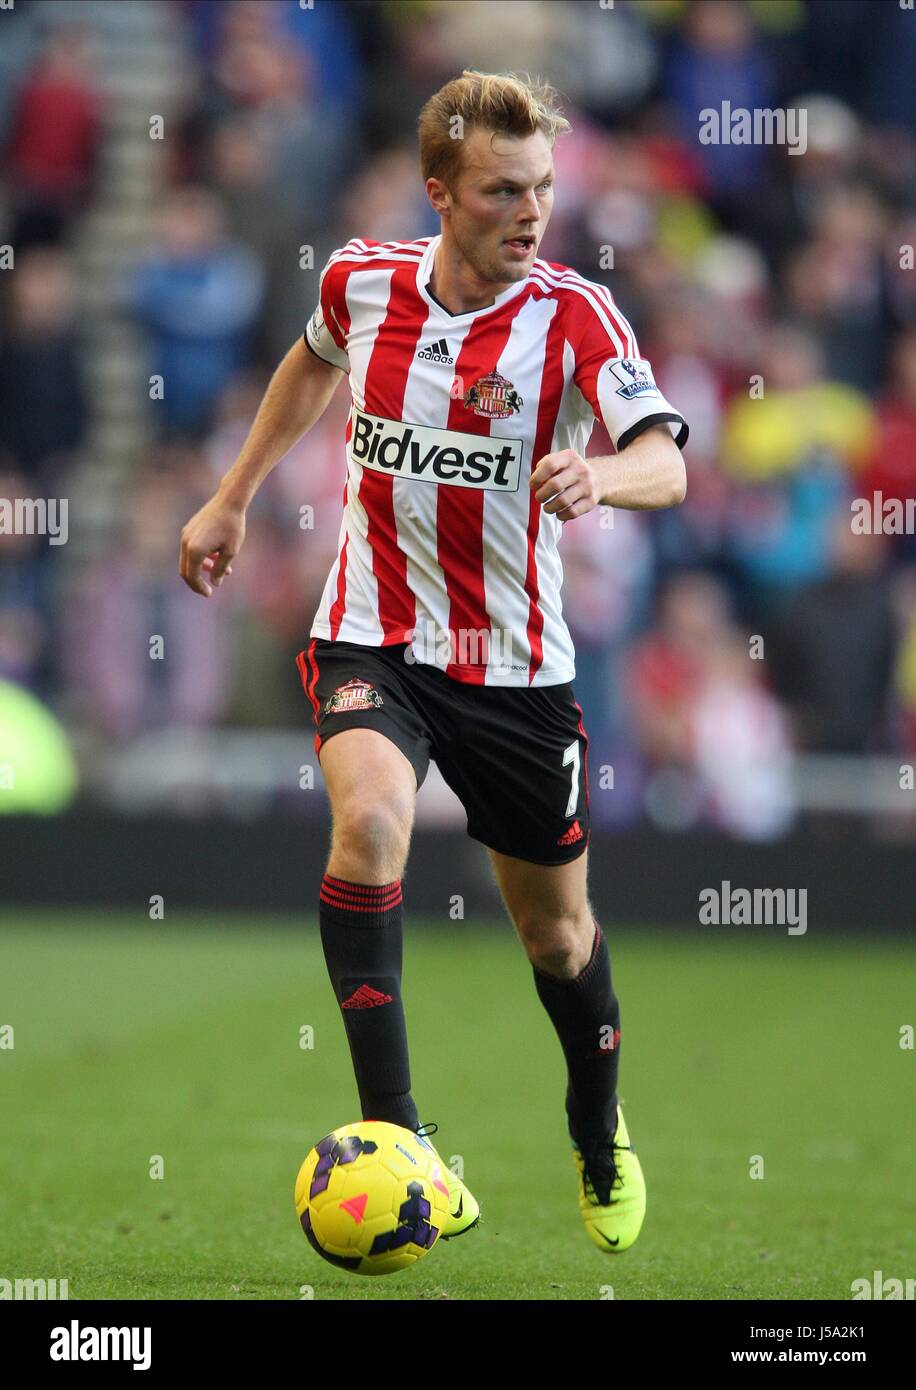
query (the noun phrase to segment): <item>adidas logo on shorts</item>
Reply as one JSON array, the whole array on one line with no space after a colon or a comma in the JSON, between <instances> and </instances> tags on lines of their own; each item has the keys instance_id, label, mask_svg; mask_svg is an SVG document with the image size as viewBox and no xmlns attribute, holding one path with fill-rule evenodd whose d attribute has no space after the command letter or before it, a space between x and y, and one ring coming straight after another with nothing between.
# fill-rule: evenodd
<instances>
[{"instance_id":1,"label":"adidas logo on shorts","mask_svg":"<svg viewBox=\"0 0 916 1390\"><path fill-rule=\"evenodd\" d=\"M577 818L562 836L557 839L557 846L567 846L577 842L584 838L584 833Z\"/></svg>"}]
</instances>

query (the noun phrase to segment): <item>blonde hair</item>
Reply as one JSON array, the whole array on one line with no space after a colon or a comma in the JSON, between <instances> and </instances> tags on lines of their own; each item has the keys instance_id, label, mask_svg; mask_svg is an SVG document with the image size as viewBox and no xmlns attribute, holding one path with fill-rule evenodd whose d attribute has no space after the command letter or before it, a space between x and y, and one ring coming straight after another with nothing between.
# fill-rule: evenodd
<instances>
[{"instance_id":1,"label":"blonde hair","mask_svg":"<svg viewBox=\"0 0 916 1390\"><path fill-rule=\"evenodd\" d=\"M459 77L448 82L425 103L418 118L420 162L423 179L436 178L452 191L462 168L462 139L455 134L454 117L460 117L458 128L462 137L479 128L501 135L527 137L539 131L545 135L552 148L558 136L570 130L570 124L561 114L555 89L540 80L508 74L489 74L466 68Z\"/></svg>"}]
</instances>

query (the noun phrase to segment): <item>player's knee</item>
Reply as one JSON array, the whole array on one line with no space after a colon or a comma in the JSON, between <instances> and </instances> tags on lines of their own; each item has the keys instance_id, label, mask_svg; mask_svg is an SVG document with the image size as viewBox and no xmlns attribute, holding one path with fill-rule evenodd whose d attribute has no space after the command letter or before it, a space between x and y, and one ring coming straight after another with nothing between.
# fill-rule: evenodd
<instances>
[{"instance_id":1,"label":"player's knee","mask_svg":"<svg viewBox=\"0 0 916 1390\"><path fill-rule=\"evenodd\" d=\"M335 811L334 821L333 850L335 857L344 858L351 867L350 873L368 875L367 882L380 875L400 876L409 844L412 808L398 797L391 795L379 796L363 793Z\"/></svg>"},{"instance_id":2,"label":"player's knee","mask_svg":"<svg viewBox=\"0 0 916 1390\"><path fill-rule=\"evenodd\" d=\"M530 961L539 971L562 978L572 978L579 974L589 960L594 934L594 924L580 913L547 914L536 907L519 915L516 926Z\"/></svg>"}]
</instances>

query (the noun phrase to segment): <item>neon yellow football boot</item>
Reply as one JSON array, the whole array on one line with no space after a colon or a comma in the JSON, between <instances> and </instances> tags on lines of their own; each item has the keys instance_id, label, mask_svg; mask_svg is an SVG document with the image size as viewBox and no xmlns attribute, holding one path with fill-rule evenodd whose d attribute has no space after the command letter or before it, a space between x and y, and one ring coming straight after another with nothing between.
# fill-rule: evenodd
<instances>
[{"instance_id":1,"label":"neon yellow football boot","mask_svg":"<svg viewBox=\"0 0 916 1390\"><path fill-rule=\"evenodd\" d=\"M447 1186L449 1195L449 1215L441 1233L441 1240L447 1240L465 1233L477 1225L480 1219L480 1209L479 1204L462 1180L455 1176L444 1162L428 1138L430 1133L436 1132L437 1128L436 1124L423 1124L416 1132L417 1138L431 1150L438 1160L440 1166L438 1173L434 1178L435 1183L443 1183Z\"/></svg>"},{"instance_id":2,"label":"neon yellow football boot","mask_svg":"<svg viewBox=\"0 0 916 1390\"><path fill-rule=\"evenodd\" d=\"M632 1246L639 1234L646 1211L646 1186L640 1163L630 1142L620 1103L617 1112L617 1126L612 1146L607 1139L581 1145L573 1139L573 1155L579 1178L579 1207L589 1238L602 1250L609 1253L620 1253Z\"/></svg>"}]
</instances>

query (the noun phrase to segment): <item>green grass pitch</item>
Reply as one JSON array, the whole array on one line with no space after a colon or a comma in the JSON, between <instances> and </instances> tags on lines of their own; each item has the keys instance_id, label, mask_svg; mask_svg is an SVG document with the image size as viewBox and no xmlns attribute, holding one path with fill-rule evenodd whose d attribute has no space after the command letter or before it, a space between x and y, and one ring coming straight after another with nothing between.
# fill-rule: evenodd
<instances>
[{"instance_id":1,"label":"green grass pitch","mask_svg":"<svg viewBox=\"0 0 916 1390\"><path fill-rule=\"evenodd\" d=\"M14 1025L14 1048L0 1049L0 1278L68 1278L71 1298L298 1299L309 1285L315 1299L600 1299L693 1299L848 1299L855 1277L913 1277L916 1053L900 1048L900 1028L915 1021L916 950L902 941L790 938L772 928L681 934L607 927L623 1018L621 1093L648 1181L648 1215L638 1244L623 1257L604 1256L588 1242L577 1212L575 1174L563 1123L564 1067L559 1045L535 995L529 967L509 925L407 923L404 978L415 1096L444 1159L462 1154L466 1180L484 1208L481 1228L433 1251L416 1269L385 1278L359 1278L331 1268L310 1250L295 1220L292 1183L308 1147L331 1128L359 1118L342 1023L327 980L314 919L176 914L160 925L139 914L6 912L0 919L0 1025ZM764 1157L764 1180L748 1176L754 1154ZM148 1176L154 1154L165 1161L162 1181ZM302 1025L314 1028L314 1048L299 1047Z\"/></svg>"}]
</instances>

